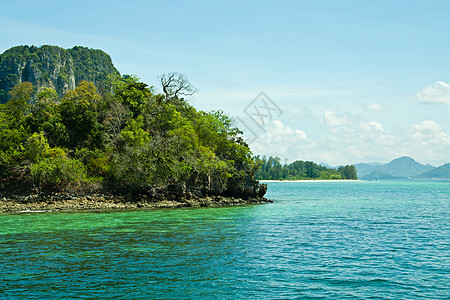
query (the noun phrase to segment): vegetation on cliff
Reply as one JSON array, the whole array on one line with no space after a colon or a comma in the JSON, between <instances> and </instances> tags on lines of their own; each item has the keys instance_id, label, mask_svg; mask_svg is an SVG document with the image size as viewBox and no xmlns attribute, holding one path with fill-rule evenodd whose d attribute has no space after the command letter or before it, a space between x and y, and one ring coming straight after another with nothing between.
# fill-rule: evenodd
<instances>
[{"instance_id":1,"label":"vegetation on cliff","mask_svg":"<svg viewBox=\"0 0 450 300\"><path fill-rule=\"evenodd\" d=\"M262 167L255 172L256 179L263 180L308 180L312 179L316 180L347 179L354 180L358 179L355 167L352 165L341 166L336 169L328 168L309 161L303 161L299 160L292 163L281 165L279 157L272 157L266 158L265 156L261 158L257 156L257 161Z\"/></svg>"},{"instance_id":2,"label":"vegetation on cliff","mask_svg":"<svg viewBox=\"0 0 450 300\"><path fill-rule=\"evenodd\" d=\"M65 49L55 46L44 45L40 47L30 46L19 46L9 49L0 55L0 104L9 101L11 89L22 82L30 82L39 90L45 87L54 89L61 98L68 90L73 90L81 81L86 80L93 82L98 90L102 93L106 90L110 89L110 84L109 77L119 75L119 73L112 63L110 56L101 50L92 49L77 46L70 49Z\"/></svg>"},{"instance_id":3,"label":"vegetation on cliff","mask_svg":"<svg viewBox=\"0 0 450 300\"><path fill-rule=\"evenodd\" d=\"M0 105L0 193L72 191L77 192L110 191L120 194L146 195L150 198L181 198L213 196L217 195L239 197L244 199L262 197L266 189L265 185L261 185L253 178L258 165L246 143L239 137L240 131L232 126L231 120L222 111L208 112L198 111L175 93L157 94L151 87L132 76L117 76L111 82L111 90L100 94L93 82L81 81L74 90L68 90L60 99L56 90L51 88L42 88L37 91L30 82L22 82L11 90L9 102ZM171 74L161 79L173 76L186 85L178 87L188 90L190 86L184 77L178 74Z\"/></svg>"}]
</instances>

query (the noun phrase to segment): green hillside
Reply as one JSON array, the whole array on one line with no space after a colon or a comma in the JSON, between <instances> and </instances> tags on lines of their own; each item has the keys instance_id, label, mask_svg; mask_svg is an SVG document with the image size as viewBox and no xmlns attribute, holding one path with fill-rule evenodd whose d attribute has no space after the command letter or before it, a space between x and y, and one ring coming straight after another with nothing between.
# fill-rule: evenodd
<instances>
[{"instance_id":1,"label":"green hillside","mask_svg":"<svg viewBox=\"0 0 450 300\"><path fill-rule=\"evenodd\" d=\"M154 200L175 199L191 199L196 197L227 196L245 199L261 198L266 193L266 185L259 184L253 176L259 165L247 145L240 136L243 132L232 126L231 120L222 111L210 112L199 111L180 97L181 93L195 90L183 75L175 73L167 75L164 88L165 94L155 93L151 87L132 76L116 76L110 83L110 88L99 91L99 83L104 83L108 74L117 74L115 68L111 68L109 56L98 50L76 47L67 51L57 47L46 47L36 48L23 46L14 48L2 56L2 65L26 63L31 67L23 67L22 79L33 79L32 82L24 81L12 88L9 101L0 105L0 195L65 192L87 193L104 192L132 195L143 195ZM56 87L45 88L43 83L52 83L47 71L54 69L56 65L60 66L56 79L66 83L73 78L77 86L73 90L67 89L61 98ZM88 76L92 81L79 81ZM33 81L42 85L37 89ZM1 81L7 85L14 81ZM25 74L26 69L35 72Z\"/></svg>"},{"instance_id":2,"label":"green hillside","mask_svg":"<svg viewBox=\"0 0 450 300\"><path fill-rule=\"evenodd\" d=\"M103 51L76 46L71 49L65 49L55 46L44 45L40 47L30 46L19 46L6 50L0 57L0 103L5 103L10 97L9 93L13 87L22 82L30 82L34 85L36 92L46 87L55 89L60 98L69 90L73 90L81 81L86 80L94 82L97 89L101 91L110 87L110 82L109 78L112 76L119 76L119 73L112 63L110 56Z\"/></svg>"},{"instance_id":3,"label":"green hillside","mask_svg":"<svg viewBox=\"0 0 450 300\"><path fill-rule=\"evenodd\" d=\"M372 180L403 179L407 179L415 176L424 172L430 171L436 167L429 165L424 165L419 163L413 159L409 157L404 156L393 160L386 164L378 165L374 165L360 164L354 165L357 169L360 179L367 180Z\"/></svg>"},{"instance_id":4,"label":"green hillside","mask_svg":"<svg viewBox=\"0 0 450 300\"><path fill-rule=\"evenodd\" d=\"M450 178L450 163L447 163L430 171L422 173L416 176L416 177L421 178Z\"/></svg>"}]
</instances>

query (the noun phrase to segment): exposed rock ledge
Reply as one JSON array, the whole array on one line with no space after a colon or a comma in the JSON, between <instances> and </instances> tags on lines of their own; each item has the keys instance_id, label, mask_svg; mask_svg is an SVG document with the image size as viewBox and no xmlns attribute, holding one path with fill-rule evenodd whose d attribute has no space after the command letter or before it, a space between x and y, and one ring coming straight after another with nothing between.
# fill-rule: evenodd
<instances>
[{"instance_id":1,"label":"exposed rock ledge","mask_svg":"<svg viewBox=\"0 0 450 300\"><path fill-rule=\"evenodd\" d=\"M167 200L157 200L148 198L144 195L135 197L97 194L83 196L65 193L57 193L50 195L35 194L24 196L13 196L8 198L4 197L0 199L0 213L21 212L46 211L64 211L87 210L102 210L125 209L143 209L166 208L197 207L214 207L240 205L268 203L272 201L263 197L247 199L218 196L199 198Z\"/></svg>"}]
</instances>

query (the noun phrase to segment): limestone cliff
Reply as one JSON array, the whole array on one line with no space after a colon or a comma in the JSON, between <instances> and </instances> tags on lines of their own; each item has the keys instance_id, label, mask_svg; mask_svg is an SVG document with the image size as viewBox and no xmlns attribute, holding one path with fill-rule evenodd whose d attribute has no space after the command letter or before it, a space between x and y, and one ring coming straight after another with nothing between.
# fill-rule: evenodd
<instances>
[{"instance_id":1,"label":"limestone cliff","mask_svg":"<svg viewBox=\"0 0 450 300\"><path fill-rule=\"evenodd\" d=\"M68 90L73 90L81 80L93 81L99 90L107 86L108 76L119 74L108 54L100 50L91 49L77 46L70 49L65 49L55 46L44 45L40 47L30 46L19 46L9 49L0 55L0 103L5 103L9 98L8 92L16 85L25 81L30 81L36 86L38 90L44 87L48 87L55 88L60 97Z\"/></svg>"}]
</instances>

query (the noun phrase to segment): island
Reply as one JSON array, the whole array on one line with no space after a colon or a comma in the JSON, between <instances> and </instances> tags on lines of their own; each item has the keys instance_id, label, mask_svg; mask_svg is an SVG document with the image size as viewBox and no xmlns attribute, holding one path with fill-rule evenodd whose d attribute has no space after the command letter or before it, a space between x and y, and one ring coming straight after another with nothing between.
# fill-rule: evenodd
<instances>
[{"instance_id":1,"label":"island","mask_svg":"<svg viewBox=\"0 0 450 300\"><path fill-rule=\"evenodd\" d=\"M185 99L196 91L183 74L173 73L162 75L159 79L163 93L159 93L135 76L119 74L108 55L102 51L81 47L66 49L54 46L19 46L8 50L0 56L0 212L20 211L176 207L233 205L270 202L264 196L268 186L254 179L259 163L242 137L242 132L233 126L232 120L221 111L206 112L197 110Z\"/></svg>"},{"instance_id":2,"label":"island","mask_svg":"<svg viewBox=\"0 0 450 300\"><path fill-rule=\"evenodd\" d=\"M335 168L319 165L311 161L306 161L298 160L291 163L290 164L286 163L283 166L279 157L265 156L261 157L256 155L255 159L261 167L255 172L256 179L261 180L294 181L292 180L357 180L358 178L356 169L354 165L350 165L340 166Z\"/></svg>"}]
</instances>

